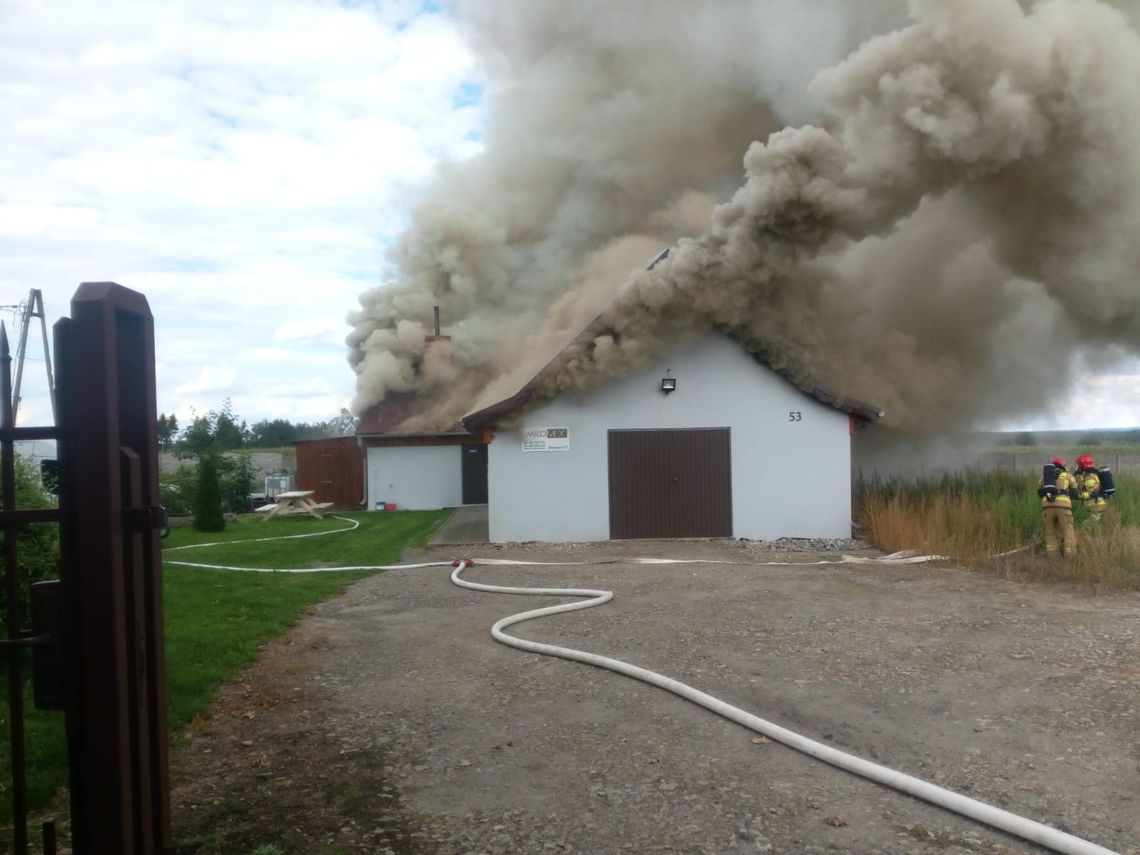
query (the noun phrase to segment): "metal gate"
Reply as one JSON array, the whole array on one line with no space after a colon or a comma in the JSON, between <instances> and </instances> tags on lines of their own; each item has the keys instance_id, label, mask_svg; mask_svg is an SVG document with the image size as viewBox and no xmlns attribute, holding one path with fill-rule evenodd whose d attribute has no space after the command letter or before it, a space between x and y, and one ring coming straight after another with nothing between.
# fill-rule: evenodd
<instances>
[{"instance_id":1,"label":"metal gate","mask_svg":"<svg viewBox=\"0 0 1140 855\"><path fill-rule=\"evenodd\" d=\"M641 538L730 537L732 533L730 430L726 428L643 430L609 430L608 435L610 534L611 539Z\"/></svg>"},{"instance_id":2,"label":"metal gate","mask_svg":"<svg viewBox=\"0 0 1140 855\"><path fill-rule=\"evenodd\" d=\"M163 853L172 851L169 810L166 713L158 486L153 319L144 296L113 283L83 283L72 301L72 316L55 324L56 427L14 427L7 335L0 336L0 467L4 485L0 524L4 533L8 636L4 643L8 669L14 854L28 853L23 696L26 648L33 648L32 673L36 706L65 710L69 765L71 851L78 855ZM57 439L59 508L37 510L16 508L13 442L20 439ZM21 602L21 575L16 559L17 539L26 523L55 521L60 525L60 579L33 585L30 610ZM55 853L54 821L43 828L43 852ZM24 628L25 611L30 611L32 628Z\"/></svg>"}]
</instances>

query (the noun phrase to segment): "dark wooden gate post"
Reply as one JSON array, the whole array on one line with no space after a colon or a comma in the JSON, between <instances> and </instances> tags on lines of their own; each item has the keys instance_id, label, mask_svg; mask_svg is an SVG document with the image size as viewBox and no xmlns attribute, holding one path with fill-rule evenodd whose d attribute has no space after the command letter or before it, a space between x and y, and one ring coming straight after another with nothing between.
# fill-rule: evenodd
<instances>
[{"instance_id":1,"label":"dark wooden gate post","mask_svg":"<svg viewBox=\"0 0 1140 855\"><path fill-rule=\"evenodd\" d=\"M61 641L69 671L66 676L73 851L78 855L139 855L172 851L169 810L161 559L160 555L153 319L144 296L114 283L83 283L72 300L72 316L56 324L57 400L60 418Z\"/></svg>"}]
</instances>

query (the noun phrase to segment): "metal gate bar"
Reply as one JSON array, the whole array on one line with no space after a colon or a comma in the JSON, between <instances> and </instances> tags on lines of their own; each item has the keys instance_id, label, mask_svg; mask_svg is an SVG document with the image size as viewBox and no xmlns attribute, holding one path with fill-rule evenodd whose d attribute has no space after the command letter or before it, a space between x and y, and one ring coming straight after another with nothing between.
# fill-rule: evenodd
<instances>
[{"instance_id":1,"label":"metal gate bar","mask_svg":"<svg viewBox=\"0 0 1140 855\"><path fill-rule=\"evenodd\" d=\"M25 855L28 846L26 776L23 649L47 642L47 637L23 630L24 616L21 612L21 576L18 564L18 539L20 530L30 522L59 522L59 512L55 509L17 509L16 504L15 445L16 440L54 439L57 433L54 427L15 428L10 348L6 329L0 324L0 476L3 486L0 507L0 522L4 535L4 583L7 627L6 638L0 641L6 655L9 717L13 854ZM45 851L55 851L48 848L49 842L45 840Z\"/></svg>"}]
</instances>

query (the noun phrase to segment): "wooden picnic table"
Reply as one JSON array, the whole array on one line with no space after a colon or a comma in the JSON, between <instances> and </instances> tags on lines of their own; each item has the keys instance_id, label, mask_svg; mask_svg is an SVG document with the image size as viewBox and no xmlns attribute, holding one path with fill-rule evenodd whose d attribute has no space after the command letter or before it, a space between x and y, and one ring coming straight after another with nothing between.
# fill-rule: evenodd
<instances>
[{"instance_id":1,"label":"wooden picnic table","mask_svg":"<svg viewBox=\"0 0 1140 855\"><path fill-rule=\"evenodd\" d=\"M314 490L298 490L280 493L275 498L275 502L256 508L256 512L263 515L265 520L277 515L298 514L307 513L317 518L323 518L322 511L332 506L333 502L324 502L318 503L312 500Z\"/></svg>"}]
</instances>

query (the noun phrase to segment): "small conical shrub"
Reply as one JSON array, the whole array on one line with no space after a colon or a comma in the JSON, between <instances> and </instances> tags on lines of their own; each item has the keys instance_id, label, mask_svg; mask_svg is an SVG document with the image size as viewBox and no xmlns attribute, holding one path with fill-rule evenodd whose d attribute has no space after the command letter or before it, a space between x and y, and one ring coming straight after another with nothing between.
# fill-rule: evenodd
<instances>
[{"instance_id":1,"label":"small conical shrub","mask_svg":"<svg viewBox=\"0 0 1140 855\"><path fill-rule=\"evenodd\" d=\"M205 454L200 458L199 465L197 493L193 525L196 530L204 532L219 532L225 529L225 521L223 513L217 461L213 454Z\"/></svg>"}]
</instances>

